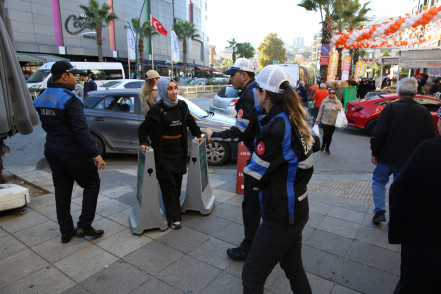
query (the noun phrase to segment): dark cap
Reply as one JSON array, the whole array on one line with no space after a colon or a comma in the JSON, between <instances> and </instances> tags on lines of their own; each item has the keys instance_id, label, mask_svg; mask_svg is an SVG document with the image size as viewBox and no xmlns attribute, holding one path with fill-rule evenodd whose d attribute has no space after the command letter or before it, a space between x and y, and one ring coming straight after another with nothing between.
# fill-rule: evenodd
<instances>
[{"instance_id":1,"label":"dark cap","mask_svg":"<svg viewBox=\"0 0 441 294\"><path fill-rule=\"evenodd\" d=\"M56 77L59 76L60 76L64 73L71 72L74 74L79 74L84 73L83 71L78 69L74 68L70 62L66 60L61 60L54 63L51 68L51 74Z\"/></svg>"}]
</instances>

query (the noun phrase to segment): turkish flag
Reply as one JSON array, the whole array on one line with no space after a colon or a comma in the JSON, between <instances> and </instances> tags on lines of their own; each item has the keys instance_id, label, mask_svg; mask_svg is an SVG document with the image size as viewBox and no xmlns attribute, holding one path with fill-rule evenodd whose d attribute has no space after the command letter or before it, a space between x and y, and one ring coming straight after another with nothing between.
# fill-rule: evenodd
<instances>
[{"instance_id":1,"label":"turkish flag","mask_svg":"<svg viewBox=\"0 0 441 294\"><path fill-rule=\"evenodd\" d=\"M167 36L167 31L159 21L152 16L151 17L151 23L152 25L155 29L157 31L161 34Z\"/></svg>"}]
</instances>

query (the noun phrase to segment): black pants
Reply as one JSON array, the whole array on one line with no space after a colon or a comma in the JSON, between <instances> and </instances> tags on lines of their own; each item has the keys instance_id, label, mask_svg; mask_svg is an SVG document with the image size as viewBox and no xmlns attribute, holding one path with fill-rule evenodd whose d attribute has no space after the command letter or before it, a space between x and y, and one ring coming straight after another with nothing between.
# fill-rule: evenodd
<instances>
[{"instance_id":1,"label":"black pants","mask_svg":"<svg viewBox=\"0 0 441 294\"><path fill-rule=\"evenodd\" d=\"M255 235L260 223L261 219L261 209L260 200L258 195L258 191L253 190L254 185L251 183L256 180L250 176L244 173L244 193L242 205L242 211L244 227L244 233L245 237L241 245L245 248L249 250L251 248Z\"/></svg>"},{"instance_id":2,"label":"black pants","mask_svg":"<svg viewBox=\"0 0 441 294\"><path fill-rule=\"evenodd\" d=\"M408 244L401 244L401 266L400 279L393 294L411 294L415 293L434 294L441 293L441 286L440 282L441 272L441 248L435 245L431 248L424 247L420 248L412 246Z\"/></svg>"},{"instance_id":3,"label":"black pants","mask_svg":"<svg viewBox=\"0 0 441 294\"><path fill-rule=\"evenodd\" d=\"M61 233L63 234L71 232L74 228L72 217L70 212L72 192L74 181L84 189L83 194L82 211L77 224L79 228L87 229L90 228L95 216L97 202L100 186L100 180L97 169L92 158L83 153L69 153L50 150L45 150L44 153L52 171L52 175L55 191L57 217Z\"/></svg>"},{"instance_id":4,"label":"black pants","mask_svg":"<svg viewBox=\"0 0 441 294\"><path fill-rule=\"evenodd\" d=\"M158 178L160 186L167 219L169 224L182 220L181 215L180 198L182 182L183 177L182 173L177 173L167 168L161 167L158 170L159 174Z\"/></svg>"},{"instance_id":5,"label":"black pants","mask_svg":"<svg viewBox=\"0 0 441 294\"><path fill-rule=\"evenodd\" d=\"M313 125L314 125L318 115L320 108L314 107L313 112Z\"/></svg>"},{"instance_id":6,"label":"black pants","mask_svg":"<svg viewBox=\"0 0 441 294\"><path fill-rule=\"evenodd\" d=\"M332 139L333 134L335 130L335 126L333 125L329 125L323 124L323 136L322 145L322 149L326 149L324 150L329 151L329 149Z\"/></svg>"},{"instance_id":7,"label":"black pants","mask_svg":"<svg viewBox=\"0 0 441 294\"><path fill-rule=\"evenodd\" d=\"M250 252L247 258L242 272L243 290L243 294L257 294L264 293L264 285L266 280L278 262L290 281L291 288L294 293L312 293L306 274L303 267L301 255L302 241L302 231L308 219L309 209L307 201L302 208L296 211L295 222L291 225L283 225L274 221L269 221L264 219L258 230Z\"/></svg>"}]
</instances>

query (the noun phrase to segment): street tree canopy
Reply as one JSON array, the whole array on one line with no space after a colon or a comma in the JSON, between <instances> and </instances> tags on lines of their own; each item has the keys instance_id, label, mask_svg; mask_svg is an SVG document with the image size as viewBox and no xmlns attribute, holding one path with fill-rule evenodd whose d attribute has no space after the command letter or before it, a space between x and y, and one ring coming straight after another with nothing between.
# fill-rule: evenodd
<instances>
[{"instance_id":1,"label":"street tree canopy","mask_svg":"<svg viewBox=\"0 0 441 294\"><path fill-rule=\"evenodd\" d=\"M277 33L269 33L264 39L257 49L260 53L260 56L258 60L259 68L263 68L268 65L273 64L273 61L277 61L280 63L285 63L286 59L286 50L284 46L285 45L282 39L278 38Z\"/></svg>"},{"instance_id":2,"label":"street tree canopy","mask_svg":"<svg viewBox=\"0 0 441 294\"><path fill-rule=\"evenodd\" d=\"M232 59L228 58L224 58L226 59L223 59L221 64L220 67L222 70L226 70L230 68L233 64L233 63Z\"/></svg>"},{"instance_id":3,"label":"street tree canopy","mask_svg":"<svg viewBox=\"0 0 441 294\"><path fill-rule=\"evenodd\" d=\"M241 57L249 59L255 56L255 50L253 46L248 42L245 43L238 43L237 46L237 54L240 58Z\"/></svg>"}]
</instances>

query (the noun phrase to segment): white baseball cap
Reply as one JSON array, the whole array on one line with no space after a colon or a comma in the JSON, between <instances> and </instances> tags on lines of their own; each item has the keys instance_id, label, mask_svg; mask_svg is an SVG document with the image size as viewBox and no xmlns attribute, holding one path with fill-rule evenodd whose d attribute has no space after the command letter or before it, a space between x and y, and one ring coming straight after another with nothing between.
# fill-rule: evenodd
<instances>
[{"instance_id":1,"label":"white baseball cap","mask_svg":"<svg viewBox=\"0 0 441 294\"><path fill-rule=\"evenodd\" d=\"M285 82L290 81L290 77L287 71L283 68L279 66L273 65L268 65L260 71L256 79L256 84L261 88L267 91L275 93L284 93L286 90L280 89L280 85Z\"/></svg>"},{"instance_id":2,"label":"white baseball cap","mask_svg":"<svg viewBox=\"0 0 441 294\"><path fill-rule=\"evenodd\" d=\"M253 72L254 74L255 69L254 64L249 60L245 58L238 58L230 69L229 69L223 72L227 75L231 75L233 74L237 71Z\"/></svg>"}]
</instances>

